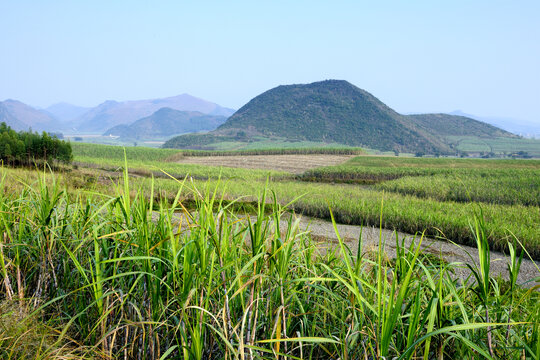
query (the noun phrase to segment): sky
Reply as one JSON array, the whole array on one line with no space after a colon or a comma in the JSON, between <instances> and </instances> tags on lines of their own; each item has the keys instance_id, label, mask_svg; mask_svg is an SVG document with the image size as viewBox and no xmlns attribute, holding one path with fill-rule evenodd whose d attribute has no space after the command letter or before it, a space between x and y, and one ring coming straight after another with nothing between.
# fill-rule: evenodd
<instances>
[{"instance_id":1,"label":"sky","mask_svg":"<svg viewBox=\"0 0 540 360\"><path fill-rule=\"evenodd\" d=\"M164 97L187 93L236 110L257 95L277 85L307 83L328 79L342 79L368 91L399 112L449 112L458 109L473 115L507 117L540 124L540 1L460 1L339 1L298 0L278 1L128 1L102 0L84 1L0 0L0 99L16 99L34 106L45 107L60 101L82 106L94 106L106 100L133 100Z\"/></svg>"}]
</instances>

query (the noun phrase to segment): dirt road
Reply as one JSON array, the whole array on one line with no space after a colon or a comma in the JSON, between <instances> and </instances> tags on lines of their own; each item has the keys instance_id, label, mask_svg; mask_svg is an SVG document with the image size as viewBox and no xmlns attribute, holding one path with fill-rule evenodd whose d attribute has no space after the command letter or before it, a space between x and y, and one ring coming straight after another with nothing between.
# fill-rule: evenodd
<instances>
[{"instance_id":1,"label":"dirt road","mask_svg":"<svg viewBox=\"0 0 540 360\"><path fill-rule=\"evenodd\" d=\"M362 234L362 253L374 253L378 251L379 238L381 237L385 255L389 259L396 257L396 231L371 227L364 227L353 225L347 225L337 224L338 232L343 241L356 256L358 249L358 239ZM447 263L456 263L455 276L464 280L472 274L465 264L479 263L478 258L478 250L473 247L454 244L449 241L423 237L421 246L422 250L437 257L441 256ZM299 230L308 231L323 252L330 248L339 248L339 242L333 226L330 221L298 215L295 219L299 219ZM540 284L540 262L532 261L525 256L523 260L518 278L518 284L529 288ZM491 259L490 276L494 278L500 276L508 281L507 265L509 261L509 257L499 252L491 251ZM407 248L414 240L417 244L421 237L404 233L397 232L399 240L405 239ZM288 214L281 221L288 221ZM282 229L286 229L286 224L282 223ZM251 221L256 221L254 216Z\"/></svg>"},{"instance_id":2,"label":"dirt road","mask_svg":"<svg viewBox=\"0 0 540 360\"><path fill-rule=\"evenodd\" d=\"M377 251L380 233L384 244L386 241L385 252L389 258L395 257L396 243L396 233L390 230L359 226L338 224L337 228L340 236L356 255L358 248L358 237L362 234L362 252ZM450 263L461 263L455 274L464 280L471 273L465 265L467 263L471 264L471 258L478 264L478 250L472 247L454 244L450 242L428 238L423 238L422 247L424 251L437 256L442 255L443 259ZM300 228L309 230L314 238L320 240L321 246L338 247L338 239L331 222L303 216L300 219ZM539 263L524 258L517 282L527 287L531 287L535 285L534 279L540 278ZM502 253L491 251L491 271L492 277L501 276L508 280L508 272L506 266L510 259ZM404 238L407 246L414 240L415 236L397 232L400 240ZM418 236L415 241L419 240Z\"/></svg>"}]
</instances>

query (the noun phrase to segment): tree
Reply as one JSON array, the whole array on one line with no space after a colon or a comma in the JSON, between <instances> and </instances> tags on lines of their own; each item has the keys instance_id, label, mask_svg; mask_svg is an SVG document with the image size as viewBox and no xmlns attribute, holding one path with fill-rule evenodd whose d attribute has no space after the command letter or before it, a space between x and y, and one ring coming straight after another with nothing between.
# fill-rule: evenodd
<instances>
[{"instance_id":1,"label":"tree","mask_svg":"<svg viewBox=\"0 0 540 360\"><path fill-rule=\"evenodd\" d=\"M58 161L69 164L72 160L72 153L71 144L45 132L40 135L31 131L27 132L22 131L18 133L13 130L3 122L0 125L0 159L3 161L13 165L29 165L38 160L49 162Z\"/></svg>"}]
</instances>

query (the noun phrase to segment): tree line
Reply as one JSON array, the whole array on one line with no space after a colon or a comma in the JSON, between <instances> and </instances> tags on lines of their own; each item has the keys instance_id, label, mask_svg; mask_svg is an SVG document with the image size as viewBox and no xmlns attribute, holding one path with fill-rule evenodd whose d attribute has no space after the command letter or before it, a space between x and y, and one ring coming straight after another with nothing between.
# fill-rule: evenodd
<instances>
[{"instance_id":1,"label":"tree line","mask_svg":"<svg viewBox=\"0 0 540 360\"><path fill-rule=\"evenodd\" d=\"M12 129L3 121L0 125L0 159L4 164L24 166L31 165L36 162L44 161L50 163L56 160L65 163L70 163L73 157L71 143L61 140L56 136L52 136L46 132L39 134L35 132L27 131L16 132Z\"/></svg>"}]
</instances>

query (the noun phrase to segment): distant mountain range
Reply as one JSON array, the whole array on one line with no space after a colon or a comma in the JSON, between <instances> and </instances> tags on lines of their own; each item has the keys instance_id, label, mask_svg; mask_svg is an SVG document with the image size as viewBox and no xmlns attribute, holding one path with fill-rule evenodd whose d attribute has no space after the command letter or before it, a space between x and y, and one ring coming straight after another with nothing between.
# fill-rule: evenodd
<instances>
[{"instance_id":1,"label":"distant mountain range","mask_svg":"<svg viewBox=\"0 0 540 360\"><path fill-rule=\"evenodd\" d=\"M192 132L208 131L213 130L226 121L227 117L223 116L208 115L200 112L174 110L170 108L161 108L150 116L140 119L129 125L118 125L106 131L103 136L118 136L124 139L137 139L166 137L171 137L171 135Z\"/></svg>"},{"instance_id":2,"label":"distant mountain range","mask_svg":"<svg viewBox=\"0 0 540 360\"><path fill-rule=\"evenodd\" d=\"M343 80L328 80L310 84L278 86L254 98L241 108L216 130L204 135L185 135L173 138L166 142L164 147L183 148L212 148L212 144L234 140L241 141L253 141L259 137L285 139L289 141L304 141L334 143L371 148L386 151L435 153L448 154L456 152L452 144L445 139L449 136L518 137L513 134L488 124L467 117L444 114L401 115L387 106L371 94Z\"/></svg>"},{"instance_id":3,"label":"distant mountain range","mask_svg":"<svg viewBox=\"0 0 540 360\"><path fill-rule=\"evenodd\" d=\"M169 140L164 147L211 149L227 144L248 144L259 141L269 141L276 144L281 141L338 144L363 147L386 151L455 154L461 136L473 136L485 138L518 138L506 130L525 135L535 134L536 129L505 119L488 119L480 118L457 111L452 114L399 114L371 94L343 80L327 80L309 84L283 85L269 90L252 99L238 111L186 94L165 98L118 102L110 100L92 108L82 107L61 102L44 109L37 109L16 100L7 100L0 102L0 122L5 122L16 130L28 130L58 132L69 134L101 134L117 136L124 140L140 140L162 139L179 134L186 134ZM499 124L504 129L485 123L492 122ZM211 131L206 134L189 134L203 131Z\"/></svg>"},{"instance_id":4,"label":"distant mountain range","mask_svg":"<svg viewBox=\"0 0 540 360\"><path fill-rule=\"evenodd\" d=\"M36 109L19 101L8 99L0 103L0 122L4 122L12 128L17 131L30 129L38 131L46 130L49 131L56 131L60 126L59 121L48 113Z\"/></svg>"},{"instance_id":5,"label":"distant mountain range","mask_svg":"<svg viewBox=\"0 0 540 360\"><path fill-rule=\"evenodd\" d=\"M78 106L63 102L59 103L47 107L44 111L63 123L68 123L81 116L87 112L91 110L91 108Z\"/></svg>"},{"instance_id":6,"label":"distant mountain range","mask_svg":"<svg viewBox=\"0 0 540 360\"><path fill-rule=\"evenodd\" d=\"M16 100L6 100L0 103L0 122L5 122L15 130L25 130L61 132L74 134L83 133L101 134L121 125L125 126L113 130L117 132L123 128L129 135L141 134L142 129L141 124L134 126L132 130L125 130L128 126L141 119L146 118L165 108L185 112L194 112L198 114L176 114L179 123L188 126L184 129L172 125L174 116L170 114L166 116L162 113L151 122L155 128L148 135L162 133L155 119L163 118L170 130L175 129L167 134L171 135L193 131L212 130L223 122L225 118L233 114L235 110L186 94L165 98L119 102L110 100L92 108L82 107L65 103L59 103L44 109L37 109ZM193 125L197 121L201 121L200 127ZM190 118L190 121L186 121L186 116ZM214 128L209 124L215 124ZM201 115L208 115L208 118Z\"/></svg>"},{"instance_id":7,"label":"distant mountain range","mask_svg":"<svg viewBox=\"0 0 540 360\"><path fill-rule=\"evenodd\" d=\"M118 125L128 125L140 119L151 115L158 110L162 108L168 108L183 111L196 111L204 114L227 117L233 114L234 110L197 98L187 94L183 94L178 96L159 99L120 102L112 101L107 101L90 110L79 117L72 123L73 127L76 131L85 132L103 133L106 130Z\"/></svg>"}]
</instances>

